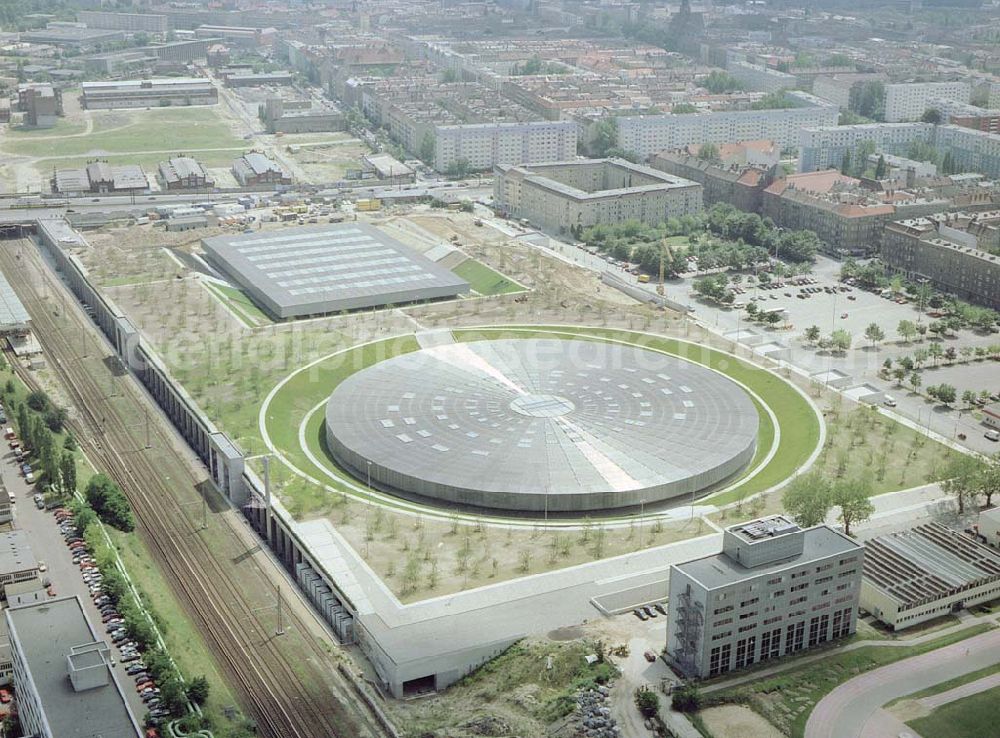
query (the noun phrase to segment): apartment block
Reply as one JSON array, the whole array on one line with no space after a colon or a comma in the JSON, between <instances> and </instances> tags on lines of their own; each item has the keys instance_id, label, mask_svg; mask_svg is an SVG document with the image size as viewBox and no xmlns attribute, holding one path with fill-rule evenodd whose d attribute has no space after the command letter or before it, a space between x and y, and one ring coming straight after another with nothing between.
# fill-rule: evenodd
<instances>
[{"instance_id":1,"label":"apartment block","mask_svg":"<svg viewBox=\"0 0 1000 738\"><path fill-rule=\"evenodd\" d=\"M769 217L779 226L793 230L807 229L815 232L823 245L824 251L836 255L865 255L877 251L884 223L897 212L893 205L885 202L878 195L860 187L860 181L831 170L793 175L777 180L765 189L762 196L762 215Z\"/></svg>"},{"instance_id":2,"label":"apartment block","mask_svg":"<svg viewBox=\"0 0 1000 738\"><path fill-rule=\"evenodd\" d=\"M788 96L800 103L800 107L769 110L732 111L678 115L640 115L620 116L616 119L619 147L634 153L644 160L661 151L681 148L693 144L711 143L724 144L735 141L772 140L781 148L798 146L802 129L820 126L836 126L839 114L837 107L806 93L792 91Z\"/></svg>"},{"instance_id":3,"label":"apartment block","mask_svg":"<svg viewBox=\"0 0 1000 738\"><path fill-rule=\"evenodd\" d=\"M702 208L702 187L697 183L619 159L602 159L555 162L546 164L530 164L497 170L494 183L494 198L497 209L513 217L526 219L539 228L555 232L565 232L575 227L587 227L600 223L618 223L631 220L653 225L663 222L669 218L699 212Z\"/></svg>"},{"instance_id":4,"label":"apartment block","mask_svg":"<svg viewBox=\"0 0 1000 738\"><path fill-rule=\"evenodd\" d=\"M727 72L740 81L749 89L769 93L775 92L782 89L794 89L798 84L798 80L795 75L760 65L748 63L743 61L737 61L728 65Z\"/></svg>"},{"instance_id":5,"label":"apartment block","mask_svg":"<svg viewBox=\"0 0 1000 738\"><path fill-rule=\"evenodd\" d=\"M936 99L951 100L962 103L969 103L971 92L968 82L950 82L885 84L885 106L884 113L886 122L897 122L918 120L928 108L932 107L932 101Z\"/></svg>"},{"instance_id":6,"label":"apartment block","mask_svg":"<svg viewBox=\"0 0 1000 738\"><path fill-rule=\"evenodd\" d=\"M723 533L723 552L670 567L666 653L671 662L689 678L708 678L798 652L855 632L861 586L864 549L849 537L825 525L802 529L785 516L777 515L729 527Z\"/></svg>"},{"instance_id":7,"label":"apartment block","mask_svg":"<svg viewBox=\"0 0 1000 738\"><path fill-rule=\"evenodd\" d=\"M939 290L993 309L1000 308L1000 211L973 213L940 213L932 216L895 221L887 224L882 237L881 257L888 269L915 281L927 280Z\"/></svg>"},{"instance_id":8,"label":"apartment block","mask_svg":"<svg viewBox=\"0 0 1000 738\"><path fill-rule=\"evenodd\" d=\"M495 167L508 167L527 162L537 163L569 160L577 154L577 125L570 121L537 121L524 123L511 123L455 125L436 126L434 130L435 146L434 168L444 173L456 162L464 159L472 170L483 170Z\"/></svg>"},{"instance_id":9,"label":"apartment block","mask_svg":"<svg viewBox=\"0 0 1000 738\"><path fill-rule=\"evenodd\" d=\"M741 210L749 212L760 212L762 205L763 191L773 180L773 168L748 165L726 165L705 160L681 150L676 152L662 152L651 158L650 167L701 184L703 188L703 200L706 207L722 202L728 203Z\"/></svg>"},{"instance_id":10,"label":"apartment block","mask_svg":"<svg viewBox=\"0 0 1000 738\"><path fill-rule=\"evenodd\" d=\"M888 82L888 76L883 73L844 73L846 74L823 75L818 76L813 80L812 93L817 96L832 103L840 108L847 108L850 103L851 90L857 85L870 81Z\"/></svg>"},{"instance_id":11,"label":"apartment block","mask_svg":"<svg viewBox=\"0 0 1000 738\"><path fill-rule=\"evenodd\" d=\"M77 19L90 28L116 30L129 32L166 33L168 29L168 16L162 15L135 13L124 13L82 10L77 13Z\"/></svg>"}]
</instances>

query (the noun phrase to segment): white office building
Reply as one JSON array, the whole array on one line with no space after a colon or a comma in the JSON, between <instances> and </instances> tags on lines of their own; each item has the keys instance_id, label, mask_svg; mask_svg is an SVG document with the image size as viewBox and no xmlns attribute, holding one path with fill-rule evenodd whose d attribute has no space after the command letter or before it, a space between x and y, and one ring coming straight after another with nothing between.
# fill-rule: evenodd
<instances>
[{"instance_id":1,"label":"white office building","mask_svg":"<svg viewBox=\"0 0 1000 738\"><path fill-rule=\"evenodd\" d=\"M689 677L708 678L806 649L855 632L865 550L849 537L825 525L802 529L784 516L778 515L726 528L721 553L670 567L666 649L670 662Z\"/></svg>"},{"instance_id":2,"label":"white office building","mask_svg":"<svg viewBox=\"0 0 1000 738\"><path fill-rule=\"evenodd\" d=\"M470 170L487 170L496 167L508 167L528 162L536 163L567 160L576 156L577 136L577 125L570 121L536 121L538 122L453 125L435 126L435 169L444 173L457 162L464 160Z\"/></svg>"},{"instance_id":3,"label":"white office building","mask_svg":"<svg viewBox=\"0 0 1000 738\"><path fill-rule=\"evenodd\" d=\"M969 103L971 93L970 86L964 82L935 82L931 83L909 83L885 85L885 102L884 113L886 122L897 122L918 120L928 108L932 107L931 102L936 99L951 100L962 103Z\"/></svg>"}]
</instances>

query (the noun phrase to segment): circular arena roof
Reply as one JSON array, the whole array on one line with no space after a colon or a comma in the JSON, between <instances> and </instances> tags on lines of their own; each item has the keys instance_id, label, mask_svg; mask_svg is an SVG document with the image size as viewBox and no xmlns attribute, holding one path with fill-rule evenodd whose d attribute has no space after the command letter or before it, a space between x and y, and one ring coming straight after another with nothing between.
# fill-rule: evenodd
<instances>
[{"instance_id":1,"label":"circular arena roof","mask_svg":"<svg viewBox=\"0 0 1000 738\"><path fill-rule=\"evenodd\" d=\"M751 462L757 445L758 413L748 394L731 380L698 364L644 349L588 340L510 339L439 345L389 359L350 376L335 389L326 407L327 444L335 459L359 479L401 494L478 507L518 511L580 512L649 504L700 491L728 478Z\"/></svg>"}]
</instances>

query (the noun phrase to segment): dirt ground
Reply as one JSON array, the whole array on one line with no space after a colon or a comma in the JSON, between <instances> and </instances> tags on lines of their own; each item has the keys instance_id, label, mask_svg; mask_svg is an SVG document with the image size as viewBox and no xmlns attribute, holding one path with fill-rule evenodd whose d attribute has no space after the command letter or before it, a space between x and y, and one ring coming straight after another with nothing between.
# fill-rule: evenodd
<instances>
[{"instance_id":1,"label":"dirt ground","mask_svg":"<svg viewBox=\"0 0 1000 738\"><path fill-rule=\"evenodd\" d=\"M783 738L783 734L760 715L748 708L740 705L726 705L703 710L700 714L706 726L715 738Z\"/></svg>"}]
</instances>

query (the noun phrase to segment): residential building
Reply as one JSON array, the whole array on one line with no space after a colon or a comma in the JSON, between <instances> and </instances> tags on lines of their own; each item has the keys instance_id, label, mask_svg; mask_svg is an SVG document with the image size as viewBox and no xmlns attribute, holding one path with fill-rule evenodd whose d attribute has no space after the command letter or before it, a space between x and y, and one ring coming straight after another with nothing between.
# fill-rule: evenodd
<instances>
[{"instance_id":1,"label":"residential building","mask_svg":"<svg viewBox=\"0 0 1000 738\"><path fill-rule=\"evenodd\" d=\"M677 149L692 144L713 143L717 144L764 139L773 141L781 148L799 146L800 131L805 128L837 125L839 113L836 107L825 101L802 92L790 92L788 97L800 103L800 107L780 109L714 112L701 114L628 115L615 118L619 146L644 160L660 151Z\"/></svg>"},{"instance_id":2,"label":"residential building","mask_svg":"<svg viewBox=\"0 0 1000 738\"><path fill-rule=\"evenodd\" d=\"M849 537L825 525L803 529L781 514L729 527L723 533L723 552L670 567L666 653L670 662L687 677L708 678L810 648L855 632L865 549Z\"/></svg>"},{"instance_id":3,"label":"residential building","mask_svg":"<svg viewBox=\"0 0 1000 738\"><path fill-rule=\"evenodd\" d=\"M27 533L22 530L8 531L0 534L0 588L5 588L9 585L33 580L38 578L38 565L30 546Z\"/></svg>"},{"instance_id":4,"label":"residential building","mask_svg":"<svg viewBox=\"0 0 1000 738\"><path fill-rule=\"evenodd\" d=\"M908 530L887 534L866 541L864 547L864 576L861 586L861 607L894 630L901 630L985 602L1000 598L1000 554L970 536L950 529L935 521Z\"/></svg>"},{"instance_id":5,"label":"residential building","mask_svg":"<svg viewBox=\"0 0 1000 738\"><path fill-rule=\"evenodd\" d=\"M99 735L103 738L142 738L143 732L111 667L112 654L109 645L99 638L84 611L80 599L74 596L51 599L41 603L9 608L4 611L9 634L19 719L25 735L41 738L82 738Z\"/></svg>"},{"instance_id":6,"label":"residential building","mask_svg":"<svg viewBox=\"0 0 1000 738\"><path fill-rule=\"evenodd\" d=\"M224 80L225 86L233 88L238 87L265 86L288 86L293 84L294 78L290 71L271 72L225 73L220 75Z\"/></svg>"},{"instance_id":7,"label":"residential building","mask_svg":"<svg viewBox=\"0 0 1000 738\"><path fill-rule=\"evenodd\" d=\"M464 160L467 169L478 171L499 167L507 167L529 162L567 161L576 155L577 137L577 125L571 121L537 121L522 123L487 123L463 125L441 125L434 128L435 153L433 166L437 171L446 172Z\"/></svg>"},{"instance_id":8,"label":"residential building","mask_svg":"<svg viewBox=\"0 0 1000 738\"><path fill-rule=\"evenodd\" d=\"M31 127L47 128L54 127L59 117L63 115L63 103L61 90L48 83L26 83L18 86L18 107L25 113L24 124Z\"/></svg>"},{"instance_id":9,"label":"residential building","mask_svg":"<svg viewBox=\"0 0 1000 738\"><path fill-rule=\"evenodd\" d=\"M252 151L235 160L232 167L233 173L240 185L246 187L266 185L286 185L292 183L291 175L278 163L259 152Z\"/></svg>"},{"instance_id":10,"label":"residential building","mask_svg":"<svg viewBox=\"0 0 1000 738\"><path fill-rule=\"evenodd\" d=\"M918 121L927 109L933 107L932 101L936 99L951 100L962 103L969 103L971 92L969 84L965 82L953 81L955 82L932 82L889 84L885 85L885 99L884 116L886 122Z\"/></svg>"},{"instance_id":11,"label":"residential building","mask_svg":"<svg viewBox=\"0 0 1000 738\"><path fill-rule=\"evenodd\" d=\"M772 93L782 89L795 89L798 85L798 80L795 75L787 73L761 65L748 63L744 61L736 61L728 65L727 70L730 75L740 81L749 89L768 93Z\"/></svg>"},{"instance_id":12,"label":"residential building","mask_svg":"<svg viewBox=\"0 0 1000 738\"><path fill-rule=\"evenodd\" d=\"M878 194L861 188L859 180L842 175L836 169L791 175L775 181L762 192L762 215L769 217L781 227L793 230L805 229L815 231L826 252L837 255L864 255L877 251L884 222L895 214L896 208L882 199Z\"/></svg>"},{"instance_id":13,"label":"residential building","mask_svg":"<svg viewBox=\"0 0 1000 738\"><path fill-rule=\"evenodd\" d=\"M495 206L502 212L513 217L527 220L537 227L556 232L603 223L619 223L630 219L655 226L671 217L697 213L702 209L702 187L698 183L619 159L599 159L523 165L497 170L494 183Z\"/></svg>"},{"instance_id":14,"label":"residential building","mask_svg":"<svg viewBox=\"0 0 1000 738\"><path fill-rule=\"evenodd\" d=\"M817 96L832 103L840 108L849 108L851 90L857 85L870 81L888 82L888 76L883 73L844 73L846 74L823 75L816 77L812 86L812 93Z\"/></svg>"},{"instance_id":15,"label":"residential building","mask_svg":"<svg viewBox=\"0 0 1000 738\"><path fill-rule=\"evenodd\" d=\"M981 213L941 213L932 216L895 221L887 224L882 237L881 257L887 268L912 280L927 280L939 290L956 295L962 299L995 309L1000 308L1000 252L996 240L997 227L1000 223L1000 211ZM991 247L993 251L984 250Z\"/></svg>"},{"instance_id":16,"label":"residential building","mask_svg":"<svg viewBox=\"0 0 1000 738\"><path fill-rule=\"evenodd\" d=\"M218 104L218 91L210 80L202 78L183 78L179 77L97 82L86 82L82 84L82 106L86 109L104 109L207 105Z\"/></svg>"},{"instance_id":17,"label":"residential building","mask_svg":"<svg viewBox=\"0 0 1000 738\"><path fill-rule=\"evenodd\" d=\"M209 177L200 163L191 157L177 156L159 164L159 175L164 186L169 190L200 189L212 188L215 184Z\"/></svg>"},{"instance_id":18,"label":"residential building","mask_svg":"<svg viewBox=\"0 0 1000 738\"><path fill-rule=\"evenodd\" d=\"M725 164L702 159L683 150L672 152L661 152L650 159L650 167L702 184L704 205L708 207L719 202L729 203L741 210L749 212L761 212L764 189L773 181L774 167L764 168L751 165Z\"/></svg>"},{"instance_id":19,"label":"residential building","mask_svg":"<svg viewBox=\"0 0 1000 738\"><path fill-rule=\"evenodd\" d=\"M116 30L134 33L141 32L166 34L168 30L168 20L166 16L161 15L138 13L126 13L82 10L77 13L77 19L91 28Z\"/></svg>"}]
</instances>

